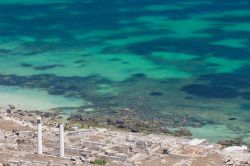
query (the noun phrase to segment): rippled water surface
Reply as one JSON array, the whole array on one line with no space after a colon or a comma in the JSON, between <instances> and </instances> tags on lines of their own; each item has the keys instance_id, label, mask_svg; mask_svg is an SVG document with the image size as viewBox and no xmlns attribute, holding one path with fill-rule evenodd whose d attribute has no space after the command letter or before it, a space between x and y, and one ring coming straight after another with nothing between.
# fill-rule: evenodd
<instances>
[{"instance_id":1,"label":"rippled water surface","mask_svg":"<svg viewBox=\"0 0 250 166\"><path fill-rule=\"evenodd\" d=\"M139 118L153 119L161 121L169 121L168 125L172 127L186 127L190 129L195 137L204 137L214 141L221 139L239 138L245 141L250 141L250 15L250 2L246 0L235 1L231 0L209 0L205 1L191 0L182 1L166 0L142 0L138 1L130 0L49 0L38 1L32 0L0 0L0 105L14 104L29 108L45 110L52 108L61 108L69 111L77 111L82 114L108 114L126 107L134 110Z\"/></svg>"}]
</instances>

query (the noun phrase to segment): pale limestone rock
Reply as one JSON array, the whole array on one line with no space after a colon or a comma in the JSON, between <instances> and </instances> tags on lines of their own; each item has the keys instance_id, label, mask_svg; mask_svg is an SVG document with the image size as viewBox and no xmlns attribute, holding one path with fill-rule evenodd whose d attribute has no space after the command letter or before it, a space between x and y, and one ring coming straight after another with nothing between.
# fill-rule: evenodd
<instances>
[{"instance_id":1,"label":"pale limestone rock","mask_svg":"<svg viewBox=\"0 0 250 166\"><path fill-rule=\"evenodd\" d=\"M199 145L208 141L205 139L194 139L188 142L189 146L190 145L196 146L194 145Z\"/></svg>"},{"instance_id":2,"label":"pale limestone rock","mask_svg":"<svg viewBox=\"0 0 250 166\"><path fill-rule=\"evenodd\" d=\"M247 146L231 146L223 149L226 151L229 152L244 151L247 151Z\"/></svg>"}]
</instances>

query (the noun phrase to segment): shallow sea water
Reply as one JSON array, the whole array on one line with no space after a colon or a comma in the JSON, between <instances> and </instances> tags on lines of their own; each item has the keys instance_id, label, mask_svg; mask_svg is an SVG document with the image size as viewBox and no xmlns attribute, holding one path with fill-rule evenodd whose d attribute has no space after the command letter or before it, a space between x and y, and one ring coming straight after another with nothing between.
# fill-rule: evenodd
<instances>
[{"instance_id":1,"label":"shallow sea water","mask_svg":"<svg viewBox=\"0 0 250 166\"><path fill-rule=\"evenodd\" d=\"M136 1L128 0L111 0L107 1L89 0L46 0L42 1L28 0L0 0L0 105L14 104L31 109L48 110L52 108L61 108L68 112L78 109L78 113L85 114L108 114L126 107L133 109L137 114L138 118L145 118L158 120L175 119L171 127L188 127L192 132L194 137L204 137L212 141L237 138L250 142L250 2L246 0L235 1L231 0L209 0L205 1L189 0L178 2L171 0L157 0L153 1L145 0Z\"/></svg>"}]
</instances>

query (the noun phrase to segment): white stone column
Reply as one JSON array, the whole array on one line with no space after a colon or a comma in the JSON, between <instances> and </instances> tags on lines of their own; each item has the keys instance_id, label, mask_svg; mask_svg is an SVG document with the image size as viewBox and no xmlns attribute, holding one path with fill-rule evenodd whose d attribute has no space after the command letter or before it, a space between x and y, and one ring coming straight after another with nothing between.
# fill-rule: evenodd
<instances>
[{"instance_id":1,"label":"white stone column","mask_svg":"<svg viewBox=\"0 0 250 166\"><path fill-rule=\"evenodd\" d=\"M42 155L42 130L41 117L38 117L37 120L37 154Z\"/></svg>"},{"instance_id":2,"label":"white stone column","mask_svg":"<svg viewBox=\"0 0 250 166\"><path fill-rule=\"evenodd\" d=\"M64 127L62 123L59 127L60 134L59 138L60 136L60 157L63 158L64 156Z\"/></svg>"}]
</instances>

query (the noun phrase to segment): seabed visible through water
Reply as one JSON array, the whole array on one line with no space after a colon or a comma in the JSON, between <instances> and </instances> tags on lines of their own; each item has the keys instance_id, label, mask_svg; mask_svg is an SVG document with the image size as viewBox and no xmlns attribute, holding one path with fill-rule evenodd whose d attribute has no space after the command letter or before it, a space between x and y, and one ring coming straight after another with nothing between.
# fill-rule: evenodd
<instances>
[{"instance_id":1,"label":"seabed visible through water","mask_svg":"<svg viewBox=\"0 0 250 166\"><path fill-rule=\"evenodd\" d=\"M170 0L141 1L119 0L100 1L96 0L52 0L39 2L34 0L1 0L0 5L0 105L14 104L29 109L48 110L52 108L64 109L67 114L76 110L81 114L110 114L114 111L118 111L124 108L129 108L134 110L139 118L159 120L174 119L172 127L186 127L192 131L194 137L204 137L212 141L217 141L223 139L240 139L246 142L250 141L250 25L250 4L249 0L233 1L223 1L209 0L205 1L189 0L181 2Z\"/></svg>"}]
</instances>

